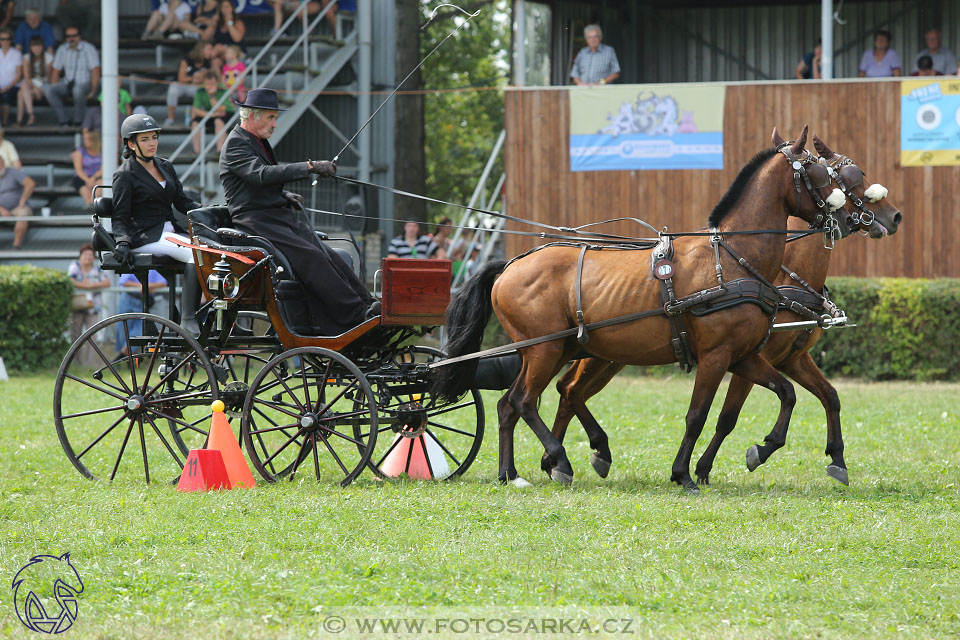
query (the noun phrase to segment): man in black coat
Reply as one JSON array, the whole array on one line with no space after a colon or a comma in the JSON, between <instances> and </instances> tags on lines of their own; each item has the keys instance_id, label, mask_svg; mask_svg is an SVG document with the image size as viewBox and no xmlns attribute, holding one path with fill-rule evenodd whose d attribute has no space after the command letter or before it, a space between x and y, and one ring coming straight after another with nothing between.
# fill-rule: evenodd
<instances>
[{"instance_id":1,"label":"man in black coat","mask_svg":"<svg viewBox=\"0 0 960 640\"><path fill-rule=\"evenodd\" d=\"M296 278L305 290L313 324L321 327L326 335L338 335L379 313L379 302L375 302L359 279L341 257L319 242L314 232L297 214L296 205L302 202L302 196L283 190L284 182L307 179L311 173L330 178L336 174L336 164L326 161L301 162L279 166L268 139L275 129L279 109L276 92L271 89L251 89L243 102L238 102L241 123L227 137L220 155L220 175L232 222L240 230L269 239L291 264Z\"/></svg>"}]
</instances>

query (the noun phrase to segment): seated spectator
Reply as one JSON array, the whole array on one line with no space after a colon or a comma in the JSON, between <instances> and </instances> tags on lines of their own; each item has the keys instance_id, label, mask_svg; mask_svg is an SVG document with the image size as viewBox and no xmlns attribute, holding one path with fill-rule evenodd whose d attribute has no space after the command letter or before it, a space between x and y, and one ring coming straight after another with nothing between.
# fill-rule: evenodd
<instances>
[{"instance_id":1,"label":"seated spectator","mask_svg":"<svg viewBox=\"0 0 960 640\"><path fill-rule=\"evenodd\" d=\"M231 45L226 47L225 52L226 60L222 70L223 83L226 89L230 89L247 68L245 63L241 60L242 52L239 46ZM242 81L235 93L236 99L242 102L245 100L246 89Z\"/></svg>"},{"instance_id":2,"label":"seated spectator","mask_svg":"<svg viewBox=\"0 0 960 640\"><path fill-rule=\"evenodd\" d=\"M432 237L433 242L438 248L436 253L433 257L440 259L448 258L451 252L453 227L451 218L445 216L438 222Z\"/></svg>"},{"instance_id":3,"label":"seated spectator","mask_svg":"<svg viewBox=\"0 0 960 640\"><path fill-rule=\"evenodd\" d=\"M329 11L325 16L331 31L331 33L336 34L336 26L337 20L336 15L338 11L345 12L356 12L356 0L339 0ZM330 4L331 0L321 0L322 7L326 7Z\"/></svg>"},{"instance_id":4,"label":"seated spectator","mask_svg":"<svg viewBox=\"0 0 960 640\"><path fill-rule=\"evenodd\" d=\"M49 51L45 50L43 40L40 36L31 36L28 53L23 56L24 61L22 67L23 79L18 93L17 110L17 123L19 127L22 123L23 110L27 112L27 126L32 126L36 121L33 109L33 101L43 99L43 92L48 83L54 57Z\"/></svg>"},{"instance_id":5,"label":"seated spectator","mask_svg":"<svg viewBox=\"0 0 960 640\"><path fill-rule=\"evenodd\" d=\"M33 213L27 203L35 188L35 181L17 168L7 168L5 162L0 157L0 215L7 217L18 217L29 216ZM23 240L28 230L28 222L19 220L15 225L13 246L14 250L21 248Z\"/></svg>"},{"instance_id":6,"label":"seated spectator","mask_svg":"<svg viewBox=\"0 0 960 640\"><path fill-rule=\"evenodd\" d=\"M181 25L185 22L189 23L192 7L184 0L160 0L159 7L151 13L141 38L145 40L157 40L162 39L169 33L181 30ZM188 33L194 33L199 37L199 31L188 31Z\"/></svg>"},{"instance_id":7,"label":"seated spectator","mask_svg":"<svg viewBox=\"0 0 960 640\"><path fill-rule=\"evenodd\" d=\"M391 241L388 250L388 258L417 258L422 259L434 257L439 247L428 236L420 234L420 224L415 221L406 221L404 228L404 233Z\"/></svg>"},{"instance_id":8,"label":"seated spectator","mask_svg":"<svg viewBox=\"0 0 960 640\"><path fill-rule=\"evenodd\" d=\"M65 30L66 43L58 48L53 62L50 83L44 92L47 99L56 112L59 124L62 128L71 125L78 126L83 120L86 109L86 102L98 94L101 70L98 52L93 45L82 40L80 30L75 26L68 26ZM63 103L63 99L69 95L73 96L74 106L73 118L71 119Z\"/></svg>"},{"instance_id":9,"label":"seated spectator","mask_svg":"<svg viewBox=\"0 0 960 640\"><path fill-rule=\"evenodd\" d=\"M168 112L167 119L163 122L166 127L174 124L176 117L176 109L179 99L183 97L193 98L197 89L201 84L204 72L211 70L220 72L220 62L215 53L214 44L210 41L202 40L193 47L187 56L180 60L176 81L169 86L166 101Z\"/></svg>"},{"instance_id":10,"label":"seated spectator","mask_svg":"<svg viewBox=\"0 0 960 640\"><path fill-rule=\"evenodd\" d=\"M73 186L83 198L86 205L92 205L93 199L92 195L93 189L102 179L102 166L101 143L99 131L86 131L82 133L83 145L75 149L71 155L75 172L75 176L73 180Z\"/></svg>"},{"instance_id":11,"label":"seated spectator","mask_svg":"<svg viewBox=\"0 0 960 640\"><path fill-rule=\"evenodd\" d=\"M110 286L110 278L96 265L94 248L89 242L80 247L78 259L68 266L68 274L78 292L74 294L72 310L69 319L69 325L72 342L76 341L84 331L98 322L102 306L102 297L100 290ZM78 364L93 367L99 362L98 357L92 346L88 342L76 356Z\"/></svg>"},{"instance_id":12,"label":"seated spectator","mask_svg":"<svg viewBox=\"0 0 960 640\"><path fill-rule=\"evenodd\" d=\"M22 163L14 144L10 141L5 139L5 131L0 127L0 158L2 158L6 166L18 169L22 169Z\"/></svg>"},{"instance_id":13,"label":"seated spectator","mask_svg":"<svg viewBox=\"0 0 960 640\"><path fill-rule=\"evenodd\" d=\"M42 13L38 10L33 8L29 8L25 10L24 21L18 26L14 35L14 44L19 51L24 52L29 51L31 39L34 37L40 37L46 51L53 55L55 44L55 40L52 28L50 24L42 20Z\"/></svg>"},{"instance_id":14,"label":"seated spectator","mask_svg":"<svg viewBox=\"0 0 960 640\"><path fill-rule=\"evenodd\" d=\"M620 69L616 54L612 47L602 44L602 32L599 26L591 23L584 28L584 36L587 46L583 47L575 58L570 74L574 84L590 86L609 83L619 78Z\"/></svg>"},{"instance_id":15,"label":"seated spectator","mask_svg":"<svg viewBox=\"0 0 960 640\"><path fill-rule=\"evenodd\" d=\"M925 34L925 40L926 48L921 51L915 56L914 71L922 70L919 64L921 57L927 56L931 57L933 74L918 74L921 75L946 75L953 74L957 68L957 60L955 54L948 48L941 46L941 34L939 29L934 28L928 30Z\"/></svg>"},{"instance_id":16,"label":"seated spectator","mask_svg":"<svg viewBox=\"0 0 960 640\"><path fill-rule=\"evenodd\" d=\"M192 108L193 148L195 153L199 155L201 151L201 132L198 125L205 116L213 110L213 105L226 93L226 89L219 85L219 75L214 71L206 71L203 76L203 86L196 91ZM224 143L224 138L221 134L230 115L233 111L233 105L229 100L225 100L212 114L207 121L205 128L206 134L214 133L217 139L217 149L219 152Z\"/></svg>"},{"instance_id":17,"label":"seated spectator","mask_svg":"<svg viewBox=\"0 0 960 640\"><path fill-rule=\"evenodd\" d=\"M119 293L117 301L117 314L130 313L139 313L143 312L142 295L142 286L134 274L123 274L118 281L118 285L127 288L129 292ZM163 305L155 296L156 291L167 286L166 280L156 271L150 270L148 274L148 303L147 308L151 313L163 310ZM115 338L117 351L123 355L131 355L123 330L123 323L117 322L116 327ZM142 334L142 321L138 319L126 321L127 330L130 336L138 336Z\"/></svg>"},{"instance_id":18,"label":"seated spectator","mask_svg":"<svg viewBox=\"0 0 960 640\"><path fill-rule=\"evenodd\" d=\"M76 26L80 32L84 34L93 41L99 41L101 28L101 0L60 0L59 6L55 12L56 21L65 27L72 25Z\"/></svg>"},{"instance_id":19,"label":"seated spectator","mask_svg":"<svg viewBox=\"0 0 960 640\"><path fill-rule=\"evenodd\" d=\"M191 23L187 30L193 31L195 30L199 37L203 37L203 34L210 24L214 22L219 12L219 0L203 0L194 7Z\"/></svg>"},{"instance_id":20,"label":"seated spectator","mask_svg":"<svg viewBox=\"0 0 960 640\"><path fill-rule=\"evenodd\" d=\"M5 28L12 28L11 24L13 20L16 2L15 0L0 0L0 29Z\"/></svg>"},{"instance_id":21,"label":"seated spectator","mask_svg":"<svg viewBox=\"0 0 960 640\"><path fill-rule=\"evenodd\" d=\"M83 121L81 124L81 131L84 133L91 131L99 132L102 131L102 91L98 97L98 104L88 107ZM125 118L133 113L132 104L132 98L129 92L121 86L118 89L118 108L119 122L122 122Z\"/></svg>"},{"instance_id":22,"label":"seated spectator","mask_svg":"<svg viewBox=\"0 0 960 640\"><path fill-rule=\"evenodd\" d=\"M17 104L17 95L19 91L19 85L22 78L22 54L16 49L12 47L12 32L6 28L0 28L0 126L7 127L9 118L10 107Z\"/></svg>"},{"instance_id":23,"label":"seated spectator","mask_svg":"<svg viewBox=\"0 0 960 640\"><path fill-rule=\"evenodd\" d=\"M933 69L933 59L928 55L923 55L917 61L917 65L918 69L912 72L909 76L938 76L945 75Z\"/></svg>"},{"instance_id":24,"label":"seated spectator","mask_svg":"<svg viewBox=\"0 0 960 640\"><path fill-rule=\"evenodd\" d=\"M901 62L898 53L890 47L892 37L889 31L879 30L874 33L874 47L865 51L863 55L859 66L858 77L888 77L901 75Z\"/></svg>"},{"instance_id":25,"label":"seated spectator","mask_svg":"<svg viewBox=\"0 0 960 640\"><path fill-rule=\"evenodd\" d=\"M795 69L795 77L798 79L821 79L821 63L822 47L821 40L817 39L813 51L806 53Z\"/></svg>"},{"instance_id":26,"label":"seated spectator","mask_svg":"<svg viewBox=\"0 0 960 640\"><path fill-rule=\"evenodd\" d=\"M285 17L295 12L302 4L306 4L307 17L312 17L319 13L323 7L319 0L308 0L304 3L296 0L266 0L272 6L274 15L274 24L271 30L271 36L280 30L284 21ZM328 21L333 12L327 14ZM335 30L335 20L331 28Z\"/></svg>"},{"instance_id":27,"label":"seated spectator","mask_svg":"<svg viewBox=\"0 0 960 640\"><path fill-rule=\"evenodd\" d=\"M246 48L244 39L246 30L245 22L235 14L235 6L233 0L221 0L218 6L218 13L214 19L203 32L202 39L214 41L217 56L224 58L225 47L229 45L238 45L245 54Z\"/></svg>"}]
</instances>

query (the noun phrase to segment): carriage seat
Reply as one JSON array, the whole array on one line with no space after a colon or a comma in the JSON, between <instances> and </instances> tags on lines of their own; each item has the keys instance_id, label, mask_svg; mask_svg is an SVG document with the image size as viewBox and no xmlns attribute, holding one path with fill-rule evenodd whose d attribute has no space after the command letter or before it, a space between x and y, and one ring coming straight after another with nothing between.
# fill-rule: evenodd
<instances>
[{"instance_id":1,"label":"carriage seat","mask_svg":"<svg viewBox=\"0 0 960 640\"><path fill-rule=\"evenodd\" d=\"M169 280L168 274L180 274L184 272L185 264L167 256L156 255L149 253L133 253L133 268L120 263L113 258L112 252L116 245L116 241L114 235L97 222L95 222L92 240L93 247L101 256L102 268L121 274L132 273L137 274L151 270L156 270ZM111 219L113 216L112 197L101 196L94 200L94 213L100 218Z\"/></svg>"}]
</instances>

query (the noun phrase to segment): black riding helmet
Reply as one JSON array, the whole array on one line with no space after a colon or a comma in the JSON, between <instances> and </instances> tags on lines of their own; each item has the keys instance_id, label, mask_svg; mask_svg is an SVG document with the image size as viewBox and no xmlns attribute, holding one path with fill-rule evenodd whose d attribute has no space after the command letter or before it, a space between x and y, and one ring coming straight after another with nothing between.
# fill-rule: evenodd
<instances>
[{"instance_id":1,"label":"black riding helmet","mask_svg":"<svg viewBox=\"0 0 960 640\"><path fill-rule=\"evenodd\" d=\"M121 126L120 132L123 143L123 157L128 158L133 155L146 162L150 162L154 159L144 157L138 143L135 139L136 134L154 131L161 132L161 128L155 119L151 116L143 114L135 114L125 118ZM127 142L132 139L134 141L137 151L136 155L127 145Z\"/></svg>"}]
</instances>

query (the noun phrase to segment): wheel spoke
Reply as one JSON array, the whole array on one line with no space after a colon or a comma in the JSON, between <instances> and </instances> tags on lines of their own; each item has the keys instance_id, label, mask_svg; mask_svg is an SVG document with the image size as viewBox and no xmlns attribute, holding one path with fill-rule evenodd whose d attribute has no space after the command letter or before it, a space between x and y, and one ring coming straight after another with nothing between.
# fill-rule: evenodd
<instances>
[{"instance_id":1,"label":"wheel spoke","mask_svg":"<svg viewBox=\"0 0 960 640\"><path fill-rule=\"evenodd\" d=\"M471 406L475 406L476 402L474 401L470 401L450 406L438 411L427 411L429 417L435 417L451 411Z\"/></svg>"},{"instance_id":2,"label":"wheel spoke","mask_svg":"<svg viewBox=\"0 0 960 640\"><path fill-rule=\"evenodd\" d=\"M193 424L187 423L180 419L162 412L161 411L148 406L144 408L149 412L183 426L183 429L179 430L178 433L187 429L191 429L206 436L208 432L199 429Z\"/></svg>"},{"instance_id":3,"label":"wheel spoke","mask_svg":"<svg viewBox=\"0 0 960 640\"><path fill-rule=\"evenodd\" d=\"M198 390L199 391L186 392L179 395L172 396L166 395L159 395L155 396L155 399L147 400L148 405L177 401L208 395L210 393L208 389Z\"/></svg>"},{"instance_id":4,"label":"wheel spoke","mask_svg":"<svg viewBox=\"0 0 960 640\"><path fill-rule=\"evenodd\" d=\"M259 434L255 434L260 445L264 458L268 455L265 444L262 438ZM271 460L271 462L266 463L270 468L272 475L276 476L276 470Z\"/></svg>"},{"instance_id":5,"label":"wheel spoke","mask_svg":"<svg viewBox=\"0 0 960 640\"><path fill-rule=\"evenodd\" d=\"M319 463L319 459L317 450L316 433L315 431L312 435L312 450L315 473L318 482L321 478Z\"/></svg>"},{"instance_id":6,"label":"wheel spoke","mask_svg":"<svg viewBox=\"0 0 960 640\"><path fill-rule=\"evenodd\" d=\"M131 356L127 358L131 377L132 385L133 390L140 390L137 381L134 364L134 358ZM130 336L126 320L122 320L121 323L123 329L125 340L125 344L130 348ZM142 422L141 424L141 437L142 435Z\"/></svg>"},{"instance_id":7,"label":"wheel spoke","mask_svg":"<svg viewBox=\"0 0 960 640\"><path fill-rule=\"evenodd\" d=\"M299 421L300 415L288 410L282 406L276 404L271 401L264 400L260 398L254 398L254 402L265 406L285 414Z\"/></svg>"},{"instance_id":8,"label":"wheel spoke","mask_svg":"<svg viewBox=\"0 0 960 640\"><path fill-rule=\"evenodd\" d=\"M280 383L286 390L300 411L304 412L305 410L302 404L288 385L284 379L280 378L276 371L277 370L273 370L274 375Z\"/></svg>"},{"instance_id":9,"label":"wheel spoke","mask_svg":"<svg viewBox=\"0 0 960 640\"><path fill-rule=\"evenodd\" d=\"M116 407L110 407L86 411L64 415L61 416L61 419L65 420L67 419L92 415L126 409L126 405L121 405Z\"/></svg>"},{"instance_id":10,"label":"wheel spoke","mask_svg":"<svg viewBox=\"0 0 960 640\"><path fill-rule=\"evenodd\" d=\"M283 425L270 427L262 429L252 430L249 432L252 434L262 434L262 433L293 428L299 426L296 424L291 424L287 425Z\"/></svg>"},{"instance_id":11,"label":"wheel spoke","mask_svg":"<svg viewBox=\"0 0 960 640\"><path fill-rule=\"evenodd\" d=\"M339 392L330 402L326 403L324 409L328 409L336 403L345 393L353 388L357 384L357 380L355 378L350 384ZM318 412L322 411L318 407Z\"/></svg>"},{"instance_id":12,"label":"wheel spoke","mask_svg":"<svg viewBox=\"0 0 960 640\"><path fill-rule=\"evenodd\" d=\"M300 370L301 378L303 383L304 399L304 405L308 410L312 407L306 373L306 366L307 360L306 358L302 358Z\"/></svg>"},{"instance_id":13,"label":"wheel spoke","mask_svg":"<svg viewBox=\"0 0 960 640\"><path fill-rule=\"evenodd\" d=\"M128 395L132 394L131 390L121 378L111 362L106 357L100 347L96 344L96 340L89 340L89 343L94 349L109 369L120 384L122 388Z\"/></svg>"},{"instance_id":14,"label":"wheel spoke","mask_svg":"<svg viewBox=\"0 0 960 640\"><path fill-rule=\"evenodd\" d=\"M457 458L450 452L440 439L428 428L424 431L430 435L446 454L446 455L450 457L456 465L457 469L462 465Z\"/></svg>"},{"instance_id":15,"label":"wheel spoke","mask_svg":"<svg viewBox=\"0 0 960 640\"><path fill-rule=\"evenodd\" d=\"M186 364L189 362L189 357L185 357L160 379L150 390L143 394L143 395L148 397L151 396L173 376Z\"/></svg>"},{"instance_id":16,"label":"wheel spoke","mask_svg":"<svg viewBox=\"0 0 960 640\"><path fill-rule=\"evenodd\" d=\"M99 436L84 449L77 457L78 460L94 446L108 434L128 416L126 412L123 413L125 414L121 416L109 427Z\"/></svg>"},{"instance_id":17,"label":"wheel spoke","mask_svg":"<svg viewBox=\"0 0 960 640\"><path fill-rule=\"evenodd\" d=\"M307 450L307 446L310 441L310 438L305 438L303 443L298 451L296 458L289 476L289 480L292 481L301 463L306 459L309 454Z\"/></svg>"},{"instance_id":18,"label":"wheel spoke","mask_svg":"<svg viewBox=\"0 0 960 640\"><path fill-rule=\"evenodd\" d=\"M421 433L417 438L421 446L422 450L424 454L424 460L426 463L429 475L431 479L435 479L435 474L432 466L430 462L429 456L427 451L426 442L423 434ZM412 446L411 449L412 452Z\"/></svg>"},{"instance_id":19,"label":"wheel spoke","mask_svg":"<svg viewBox=\"0 0 960 640\"><path fill-rule=\"evenodd\" d=\"M320 432L313 432L319 434L325 445L342 470L346 476L349 476L349 472L340 459L337 455L325 436Z\"/></svg>"},{"instance_id":20,"label":"wheel spoke","mask_svg":"<svg viewBox=\"0 0 960 640\"><path fill-rule=\"evenodd\" d=\"M399 437L392 442L390 446L384 454L376 465L379 468L387 458L399 444L405 438Z\"/></svg>"},{"instance_id":21,"label":"wheel spoke","mask_svg":"<svg viewBox=\"0 0 960 640\"><path fill-rule=\"evenodd\" d=\"M472 438L476 438L476 433L472 434L461 430L438 423L428 419L428 424L442 429Z\"/></svg>"},{"instance_id":22,"label":"wheel spoke","mask_svg":"<svg viewBox=\"0 0 960 640\"><path fill-rule=\"evenodd\" d=\"M73 380L89 387L99 392L104 393L122 401L122 402L126 402L127 398L112 391L97 386L83 379L77 377L69 373L65 373L65 377Z\"/></svg>"},{"instance_id":23,"label":"wheel spoke","mask_svg":"<svg viewBox=\"0 0 960 640\"><path fill-rule=\"evenodd\" d=\"M296 433L291 437L276 451L265 460L264 460L263 464L267 464L272 460L288 446L299 436L303 429L298 429Z\"/></svg>"},{"instance_id":24,"label":"wheel spoke","mask_svg":"<svg viewBox=\"0 0 960 640\"><path fill-rule=\"evenodd\" d=\"M328 359L324 373L322 377L321 384L318 389L317 398L317 404L314 410L319 411L321 403L325 393L327 382L329 378L329 374L333 361L332 359Z\"/></svg>"},{"instance_id":25,"label":"wheel spoke","mask_svg":"<svg viewBox=\"0 0 960 640\"><path fill-rule=\"evenodd\" d=\"M145 391L146 389L154 369L156 359L159 352L166 327L166 326L161 323L158 334L157 339L151 352L147 370L142 385L141 392ZM128 338L127 342L128 348L130 343Z\"/></svg>"},{"instance_id":26,"label":"wheel spoke","mask_svg":"<svg viewBox=\"0 0 960 640\"><path fill-rule=\"evenodd\" d=\"M335 435L356 445L360 447L365 447L366 443L363 442L350 437L332 428L321 425L321 429L322 429L328 433Z\"/></svg>"},{"instance_id":27,"label":"wheel spoke","mask_svg":"<svg viewBox=\"0 0 960 640\"><path fill-rule=\"evenodd\" d=\"M114 479L120 463L123 454L133 428L134 420L135 420L132 416L130 419L129 426L127 430L110 476L111 483Z\"/></svg>"},{"instance_id":28,"label":"wheel spoke","mask_svg":"<svg viewBox=\"0 0 960 640\"><path fill-rule=\"evenodd\" d=\"M146 418L158 437L181 469L183 468L184 464L180 460L158 428L151 416L145 415Z\"/></svg>"},{"instance_id":29,"label":"wheel spoke","mask_svg":"<svg viewBox=\"0 0 960 640\"><path fill-rule=\"evenodd\" d=\"M144 467L145 479L148 484L150 483L148 459L143 427L143 417L138 415L137 420Z\"/></svg>"}]
</instances>

